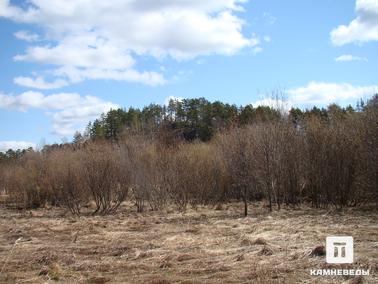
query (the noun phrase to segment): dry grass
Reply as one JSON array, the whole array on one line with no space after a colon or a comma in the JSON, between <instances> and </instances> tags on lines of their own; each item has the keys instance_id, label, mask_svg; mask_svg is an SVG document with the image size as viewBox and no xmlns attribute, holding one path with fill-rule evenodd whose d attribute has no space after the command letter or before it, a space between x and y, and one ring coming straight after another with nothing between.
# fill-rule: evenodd
<instances>
[{"instance_id":1,"label":"dry grass","mask_svg":"<svg viewBox=\"0 0 378 284\"><path fill-rule=\"evenodd\" d=\"M151 212L136 214L129 205L125 204L116 216L91 216L74 218L57 208L23 212L0 209L0 268L4 266L0 279L1 283L43 283L47 281L65 283L153 283L158 284L181 283L341 283L349 279L341 276L316 277L310 275L310 269L328 268L332 266L326 264L323 256L315 257L310 256L312 250L317 246L325 245L326 235L352 235L355 239L355 264L346 267L371 269L371 276L355 279L356 283L378 283L377 271L378 247L378 239L377 214L370 211L352 210L340 212L330 212L305 208L298 210L283 210L270 214L259 204L250 205L250 217L242 218L240 214L242 205L238 204L225 205L221 210L202 208L184 213L166 212Z\"/></svg>"}]
</instances>

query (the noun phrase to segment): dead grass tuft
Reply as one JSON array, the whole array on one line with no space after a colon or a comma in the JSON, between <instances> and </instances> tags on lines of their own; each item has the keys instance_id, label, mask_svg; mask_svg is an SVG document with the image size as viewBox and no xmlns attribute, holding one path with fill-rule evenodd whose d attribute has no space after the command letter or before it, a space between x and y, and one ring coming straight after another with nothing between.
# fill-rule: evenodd
<instances>
[{"instance_id":1,"label":"dead grass tuft","mask_svg":"<svg viewBox=\"0 0 378 284\"><path fill-rule=\"evenodd\" d=\"M258 255L262 255L269 256L274 254L273 250L269 246L265 246L259 251Z\"/></svg>"},{"instance_id":2,"label":"dead grass tuft","mask_svg":"<svg viewBox=\"0 0 378 284\"><path fill-rule=\"evenodd\" d=\"M363 284L368 283L364 280L363 276L359 276L355 277L343 282L342 284Z\"/></svg>"},{"instance_id":3,"label":"dead grass tuft","mask_svg":"<svg viewBox=\"0 0 378 284\"><path fill-rule=\"evenodd\" d=\"M126 207L121 208L120 213L112 216L85 216L74 220L70 217L62 217L63 210L56 208L38 211L38 217L32 217L22 212L0 209L0 267L5 266L0 276L0 283L44 283L58 279L59 283L210 283L341 283L347 280L348 284L369 283L378 283L377 270L377 254L376 245L378 241L377 213L352 210L335 214L307 208L269 213L259 204L250 205L252 217L240 218L240 204L228 204L226 209L217 211L212 208L200 207L196 210L188 209L185 213L156 211L137 214ZM326 236L341 233L355 237L355 266L371 270L371 275L358 278L347 279L340 276L316 278L310 275L310 269L318 269L327 268L324 256L311 257L310 253L314 250L314 244L324 245ZM16 241L20 236L27 237L31 240L18 243L5 265L5 261ZM80 230L79 237L73 242L73 235Z\"/></svg>"},{"instance_id":4,"label":"dead grass tuft","mask_svg":"<svg viewBox=\"0 0 378 284\"><path fill-rule=\"evenodd\" d=\"M171 282L169 280L165 279L154 279L152 280L151 280L150 284L171 284Z\"/></svg>"},{"instance_id":5,"label":"dead grass tuft","mask_svg":"<svg viewBox=\"0 0 378 284\"><path fill-rule=\"evenodd\" d=\"M177 256L176 260L179 262L181 262L191 260L196 258L196 256L192 254L186 253L188 254L182 254L178 256Z\"/></svg>"},{"instance_id":6,"label":"dead grass tuft","mask_svg":"<svg viewBox=\"0 0 378 284\"><path fill-rule=\"evenodd\" d=\"M244 254L240 254L236 256L236 261L243 261L245 259Z\"/></svg>"},{"instance_id":7,"label":"dead grass tuft","mask_svg":"<svg viewBox=\"0 0 378 284\"><path fill-rule=\"evenodd\" d=\"M48 275L50 279L57 281L61 278L62 274L62 272L60 266L57 264L53 264L55 265L51 265L50 268Z\"/></svg>"},{"instance_id":8,"label":"dead grass tuft","mask_svg":"<svg viewBox=\"0 0 378 284\"><path fill-rule=\"evenodd\" d=\"M96 284L103 284L111 281L111 278L102 276L94 276L96 277L92 277L87 280L87 283Z\"/></svg>"},{"instance_id":9,"label":"dead grass tuft","mask_svg":"<svg viewBox=\"0 0 378 284\"><path fill-rule=\"evenodd\" d=\"M263 238L259 238L255 239L252 243L252 244L257 245L267 245L267 241Z\"/></svg>"}]
</instances>

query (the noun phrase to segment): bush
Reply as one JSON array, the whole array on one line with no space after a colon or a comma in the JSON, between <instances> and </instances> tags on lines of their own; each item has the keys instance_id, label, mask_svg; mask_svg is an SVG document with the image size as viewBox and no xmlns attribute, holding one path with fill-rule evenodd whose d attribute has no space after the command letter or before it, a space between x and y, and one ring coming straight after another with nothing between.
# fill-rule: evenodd
<instances>
[{"instance_id":1,"label":"bush","mask_svg":"<svg viewBox=\"0 0 378 284\"><path fill-rule=\"evenodd\" d=\"M82 171L83 187L90 195L96 205L95 213L107 214L115 212L118 207L126 198L129 190L130 180L127 173L128 169L125 160L122 156L124 154L119 147L103 143L104 144L91 144L82 150Z\"/></svg>"}]
</instances>

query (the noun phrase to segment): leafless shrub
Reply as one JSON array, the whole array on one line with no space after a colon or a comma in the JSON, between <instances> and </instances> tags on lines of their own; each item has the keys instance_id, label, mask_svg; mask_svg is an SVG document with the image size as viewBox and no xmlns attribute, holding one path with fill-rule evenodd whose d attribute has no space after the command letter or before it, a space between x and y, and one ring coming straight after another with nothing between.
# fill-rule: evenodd
<instances>
[{"instance_id":1,"label":"leafless shrub","mask_svg":"<svg viewBox=\"0 0 378 284\"><path fill-rule=\"evenodd\" d=\"M48 176L47 173L47 169L44 156L40 153L28 153L20 162L9 164L10 170L8 173L5 189L10 194L10 202L15 203L20 208L37 208L45 205L51 196L47 183Z\"/></svg>"},{"instance_id":2,"label":"leafless shrub","mask_svg":"<svg viewBox=\"0 0 378 284\"><path fill-rule=\"evenodd\" d=\"M82 163L83 170L82 172L82 176L86 190L90 193L96 205L95 213L108 214L113 213L126 198L128 193L130 183L129 176L125 172L128 168L124 168L119 158L122 154L119 147L106 144L92 144L83 150Z\"/></svg>"},{"instance_id":3,"label":"leafless shrub","mask_svg":"<svg viewBox=\"0 0 378 284\"><path fill-rule=\"evenodd\" d=\"M359 181L361 188L365 190L365 195L366 199L370 201L375 199L376 205L377 210L378 208L378 136L378 95L375 95L367 104L364 112L361 116L360 125L357 127L362 130L362 144L361 173Z\"/></svg>"},{"instance_id":4,"label":"leafless shrub","mask_svg":"<svg viewBox=\"0 0 378 284\"><path fill-rule=\"evenodd\" d=\"M144 211L146 206L149 205L151 210L155 210L162 209L165 205L167 201L167 196L164 186L163 188L164 170L164 157L160 152L160 150L152 140L139 135L134 135L136 136L128 137L122 141L121 148L124 153L124 157L128 159L124 161L128 163L129 170L128 173L130 179L131 197L135 202L138 212Z\"/></svg>"},{"instance_id":5,"label":"leafless shrub","mask_svg":"<svg viewBox=\"0 0 378 284\"><path fill-rule=\"evenodd\" d=\"M253 147L254 147L250 129L248 128L244 129L236 128L223 135L219 135L216 144L224 162L227 168L227 172L230 174L230 185L234 193L236 193L236 198L242 198L244 202L244 215L247 216L248 212L247 202L251 194L251 190L256 190L256 177L255 166L256 164L254 158Z\"/></svg>"},{"instance_id":6,"label":"leafless shrub","mask_svg":"<svg viewBox=\"0 0 378 284\"><path fill-rule=\"evenodd\" d=\"M310 199L315 207L326 206L330 204L338 207L342 207L352 205L359 198L356 183L359 164L361 162L361 137L355 127L345 122L339 122L335 121L332 125L327 125L318 119L313 118L307 122L305 133L306 133L306 179L308 183L307 187Z\"/></svg>"},{"instance_id":7,"label":"leafless shrub","mask_svg":"<svg viewBox=\"0 0 378 284\"><path fill-rule=\"evenodd\" d=\"M200 204L214 204L218 202L224 194L225 188L226 170L221 156L217 155L216 149L212 145L200 143L188 144L184 143L179 148L169 152L170 160L166 173L166 182L169 195L179 210L184 210L189 203L194 208Z\"/></svg>"},{"instance_id":8,"label":"leafless shrub","mask_svg":"<svg viewBox=\"0 0 378 284\"><path fill-rule=\"evenodd\" d=\"M79 215L83 205L88 201L89 197L83 185L81 161L81 153L64 150L59 150L51 153L50 154L47 161L48 169L49 183L48 185L52 190L54 197L52 203L56 205L62 205L69 209L74 214Z\"/></svg>"}]
</instances>

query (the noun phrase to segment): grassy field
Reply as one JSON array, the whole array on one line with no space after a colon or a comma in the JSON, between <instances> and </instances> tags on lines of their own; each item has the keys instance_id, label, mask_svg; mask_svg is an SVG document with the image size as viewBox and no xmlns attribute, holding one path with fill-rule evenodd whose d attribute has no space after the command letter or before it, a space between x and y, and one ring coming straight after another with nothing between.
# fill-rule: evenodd
<instances>
[{"instance_id":1,"label":"grassy field","mask_svg":"<svg viewBox=\"0 0 378 284\"><path fill-rule=\"evenodd\" d=\"M117 215L109 216L85 216L77 218L65 213L62 209L52 208L28 211L0 209L0 283L154 283L352 283L378 283L378 238L377 213L353 209L340 212L305 208L295 210L287 209L271 213L261 204L250 204L250 217L245 218L241 217L242 205L234 203L217 209L204 207L182 213L171 210L156 212L136 213L130 204L125 204ZM324 256L311 256L311 251L318 246L325 245L325 238L329 235L350 235L354 237L355 245L355 262L351 265L326 265ZM349 279L343 276L310 276L310 269L337 268L342 267L370 269L370 276Z\"/></svg>"}]
</instances>

